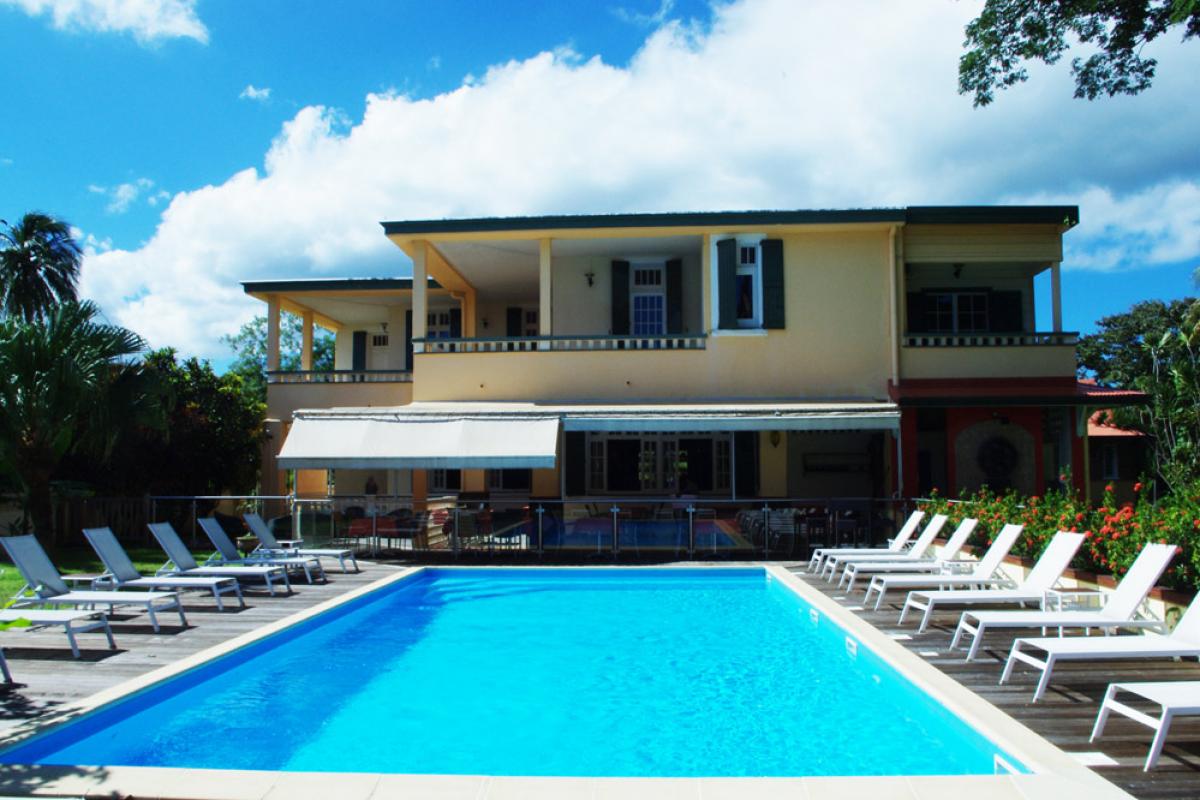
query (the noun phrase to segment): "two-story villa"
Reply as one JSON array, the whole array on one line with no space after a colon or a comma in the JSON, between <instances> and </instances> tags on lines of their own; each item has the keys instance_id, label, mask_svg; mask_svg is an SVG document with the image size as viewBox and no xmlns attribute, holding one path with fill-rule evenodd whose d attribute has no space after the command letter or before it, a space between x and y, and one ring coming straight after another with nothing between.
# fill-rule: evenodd
<instances>
[{"instance_id":1,"label":"two-story villa","mask_svg":"<svg viewBox=\"0 0 1200 800\"><path fill-rule=\"evenodd\" d=\"M295 470L297 492L359 494L368 488L421 500L443 494L548 498L878 498L970 489L984 483L1036 493L1069 472L1082 490L1087 485L1086 408L1131 399L1075 381L1075 334L1062 330L1060 275L1063 235L1079 220L1076 206L1048 207L914 207L893 209L590 215L385 222L384 233L412 262L412 278L247 282L244 289L269 305L269 413L276 436L264 464L266 492L283 487L284 470ZM279 372L279 314L285 310L304 319L304 372ZM310 370L313 325L336 331L336 370L316 374ZM1049 270L1049 309L1036 308L1034 278Z\"/></svg>"}]
</instances>

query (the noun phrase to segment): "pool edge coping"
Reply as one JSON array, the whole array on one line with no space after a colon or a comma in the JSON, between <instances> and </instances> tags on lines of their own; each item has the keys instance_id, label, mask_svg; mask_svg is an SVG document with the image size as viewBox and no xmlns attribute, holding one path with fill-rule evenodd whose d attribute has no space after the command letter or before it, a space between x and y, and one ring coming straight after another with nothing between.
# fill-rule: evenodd
<instances>
[{"instance_id":1,"label":"pool edge coping","mask_svg":"<svg viewBox=\"0 0 1200 800\"><path fill-rule=\"evenodd\" d=\"M685 564L696 569L761 569L836 622L924 692L933 689L935 700L951 700L950 711L1036 771L1029 775L855 776L651 778L447 775L199 769L176 767L78 766L0 764L0 788L9 796L152 796L174 800L248 800L311 793L318 784L337 791L338 800L371 800L382 789L405 796L443 796L444 789L463 787L463 796L481 800L495 789L509 797L516 787L550 786L558 798L594 798L599 788L619 788L628 799L656 796L665 790L693 787L696 798L705 794L704 787L737 788L743 798L789 786L809 800L837 797L856 787L885 790L912 800L944 800L947 786L981 785L1005 800L1039 800L1063 797L1067 789L1088 790L1092 800L1129 799L1133 797L1019 722L812 587L783 567L765 564ZM400 567L392 574L74 702L47 718L20 725L0 735L0 748L5 748L154 687L179 675L254 644L368 594L429 570L431 566ZM506 567L447 565L435 569L507 570ZM1033 742L1036 758L1026 757L1028 742L1016 744L1009 738L1016 734ZM41 783L23 792L8 786L9 782L26 783L36 777ZM585 569L644 569L625 565L588 565ZM536 565L532 569L557 569L561 567ZM631 789L647 786L644 794Z\"/></svg>"}]
</instances>

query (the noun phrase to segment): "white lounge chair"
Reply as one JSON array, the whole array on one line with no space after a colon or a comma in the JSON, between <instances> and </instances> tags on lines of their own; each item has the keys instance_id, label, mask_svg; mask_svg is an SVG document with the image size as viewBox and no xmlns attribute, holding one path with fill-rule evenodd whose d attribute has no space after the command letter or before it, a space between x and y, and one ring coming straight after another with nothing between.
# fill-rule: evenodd
<instances>
[{"instance_id":1,"label":"white lounge chair","mask_svg":"<svg viewBox=\"0 0 1200 800\"><path fill-rule=\"evenodd\" d=\"M854 555L846 554L831 554L826 560L821 576L830 581L837 575L844 572L846 565L858 561L902 559L923 559L949 518L940 514L933 516L908 550L902 553L892 555L875 553Z\"/></svg>"},{"instance_id":2,"label":"white lounge chair","mask_svg":"<svg viewBox=\"0 0 1200 800\"><path fill-rule=\"evenodd\" d=\"M110 649L117 649L107 617L104 612L97 610L63 609L9 608L0 610L0 623L9 623L25 621L34 627L46 627L61 626L68 640L73 656L78 659L81 655L75 636L80 633L98 630L105 632Z\"/></svg>"},{"instance_id":3,"label":"white lounge chair","mask_svg":"<svg viewBox=\"0 0 1200 800\"><path fill-rule=\"evenodd\" d=\"M927 556L916 558L905 556L884 557L877 560L849 562L846 566L839 587L844 583L847 593L852 592L855 584L860 577L885 573L929 573L938 572L950 567L977 527L978 521L973 518L966 518L959 524L941 552L936 558Z\"/></svg>"},{"instance_id":4,"label":"white lounge chair","mask_svg":"<svg viewBox=\"0 0 1200 800\"><path fill-rule=\"evenodd\" d=\"M164 611L177 611L182 626L187 627L185 612L176 592L147 592L72 590L63 579L34 535L22 536L0 537L0 541L27 584L13 597L16 607L50 605L92 608L98 605L108 606L110 614L117 607L139 607L146 610L155 633L160 630L157 613Z\"/></svg>"},{"instance_id":5,"label":"white lounge chair","mask_svg":"<svg viewBox=\"0 0 1200 800\"><path fill-rule=\"evenodd\" d=\"M259 557L243 557L237 547L221 527L219 521L212 517L198 519L201 528L217 550L208 560L205 565L217 564L222 565L265 565L278 566L291 570L303 571L308 583L314 583L314 572L323 581L328 581L319 559L314 557L263 556Z\"/></svg>"},{"instance_id":6,"label":"white lounge chair","mask_svg":"<svg viewBox=\"0 0 1200 800\"><path fill-rule=\"evenodd\" d=\"M946 561L940 574L880 574L873 577L867 589L863 603L869 602L872 594L877 593L874 610L879 610L887 593L893 589L908 590L926 589L981 588L1000 585L1010 581L1003 577L996 577L999 568L1023 530L1023 525L1009 524L1004 526L980 559L976 562Z\"/></svg>"},{"instance_id":7,"label":"white lounge chair","mask_svg":"<svg viewBox=\"0 0 1200 800\"><path fill-rule=\"evenodd\" d=\"M98 528L84 529L83 533L106 567L107 572L98 579L101 584L112 584L116 588L133 588L210 591L214 597L218 610L224 610L222 595L231 592L235 594L241 607L246 607L237 578L225 576L198 576L166 575L147 577L140 573L109 527Z\"/></svg>"},{"instance_id":8,"label":"white lounge chair","mask_svg":"<svg viewBox=\"0 0 1200 800\"><path fill-rule=\"evenodd\" d=\"M962 616L949 649L954 650L965 635L972 635L972 640L966 661L974 659L988 630L999 628L1059 628L1061 634L1065 628L1096 629L1111 631L1123 628L1162 628L1163 624L1160 620L1137 618L1138 609L1176 553L1176 545L1146 544L1126 574L1111 594L1106 595L1104 605L1098 610L965 611Z\"/></svg>"},{"instance_id":9,"label":"white lounge chair","mask_svg":"<svg viewBox=\"0 0 1200 800\"><path fill-rule=\"evenodd\" d=\"M1010 678L1018 661L1040 669L1041 673L1033 698L1035 702L1042 697L1048 685L1055 664L1060 661L1104 661L1126 659L1193 657L1200 658L1200 596L1196 597L1170 634L1164 635L1153 633L1137 636L1019 638L1014 641L1000 683L1004 685ZM1046 654L1039 660L1030 650L1040 650Z\"/></svg>"},{"instance_id":10,"label":"white lounge chair","mask_svg":"<svg viewBox=\"0 0 1200 800\"><path fill-rule=\"evenodd\" d=\"M1058 581L1084 540L1084 534L1059 531L1054 537L1024 579L1016 588L1010 588L977 590L973 589L926 590L909 592L897 624L903 624L909 610L913 608L924 613L918 630L921 634L926 630L934 612L940 607L949 606L1041 604L1047 590L1051 589Z\"/></svg>"},{"instance_id":11,"label":"white lounge chair","mask_svg":"<svg viewBox=\"0 0 1200 800\"><path fill-rule=\"evenodd\" d=\"M809 563L808 572L814 574L820 574L825 561L830 555L881 555L887 553L900 554L908 544L924 516L925 512L918 510L912 512L904 524L893 539L885 547L865 548L843 547L828 547L818 548L813 551Z\"/></svg>"},{"instance_id":12,"label":"white lounge chair","mask_svg":"<svg viewBox=\"0 0 1200 800\"><path fill-rule=\"evenodd\" d=\"M1110 684L1101 705L1090 739L1092 742L1103 733L1110 712L1114 711L1151 728L1155 733L1143 770L1148 771L1155 766L1160 755L1171 724L1176 716L1200 716L1200 681L1178 681L1174 682L1138 682ZM1133 693L1160 706L1160 716L1156 718L1115 699L1116 694L1121 691Z\"/></svg>"},{"instance_id":13,"label":"white lounge chair","mask_svg":"<svg viewBox=\"0 0 1200 800\"><path fill-rule=\"evenodd\" d=\"M286 568L281 566L263 565L231 565L215 566L211 565L199 566L190 551L169 523L149 523L149 529L168 557L166 564L159 570L159 574L168 574L172 575L233 577L241 580L254 578L264 581L271 596L275 596L275 582L280 581L288 592L292 592Z\"/></svg>"},{"instance_id":14,"label":"white lounge chair","mask_svg":"<svg viewBox=\"0 0 1200 800\"><path fill-rule=\"evenodd\" d=\"M335 548L323 549L303 548L301 539L277 540L265 521L257 513L245 513L243 517L249 528L259 541L260 545L251 556L261 553L268 556L288 556L336 558L343 573L347 572L346 559L350 559L355 572L360 572L353 549L341 549Z\"/></svg>"}]
</instances>

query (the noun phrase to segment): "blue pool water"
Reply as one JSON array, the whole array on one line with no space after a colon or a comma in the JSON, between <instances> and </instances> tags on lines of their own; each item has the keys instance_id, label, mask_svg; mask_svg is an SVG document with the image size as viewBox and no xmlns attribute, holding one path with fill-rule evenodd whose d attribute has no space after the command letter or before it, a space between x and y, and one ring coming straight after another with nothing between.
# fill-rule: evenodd
<instances>
[{"instance_id":1,"label":"blue pool water","mask_svg":"<svg viewBox=\"0 0 1200 800\"><path fill-rule=\"evenodd\" d=\"M813 622L807 604L761 569L574 570L428 570L0 754L3 763L156 766L314 771L581 776L762 776L992 773L997 747L902 678L863 646L851 655L843 631L823 617Z\"/></svg>"}]
</instances>

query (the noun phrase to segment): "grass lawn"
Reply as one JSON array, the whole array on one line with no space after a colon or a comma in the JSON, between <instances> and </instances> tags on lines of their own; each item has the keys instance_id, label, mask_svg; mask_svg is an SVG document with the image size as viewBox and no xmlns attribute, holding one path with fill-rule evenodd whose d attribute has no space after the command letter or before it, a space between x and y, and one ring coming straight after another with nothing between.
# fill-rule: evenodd
<instances>
[{"instance_id":1,"label":"grass lawn","mask_svg":"<svg viewBox=\"0 0 1200 800\"><path fill-rule=\"evenodd\" d=\"M104 571L103 565L90 548L61 548L48 551L51 559L61 572L68 573L98 574ZM139 571L146 575L152 575L166 562L166 558L160 549L152 547L126 547L126 551ZM0 560L0 605L9 600L24 585L24 581L12 563L4 559ZM206 554L198 557L199 562L204 560Z\"/></svg>"}]
</instances>

